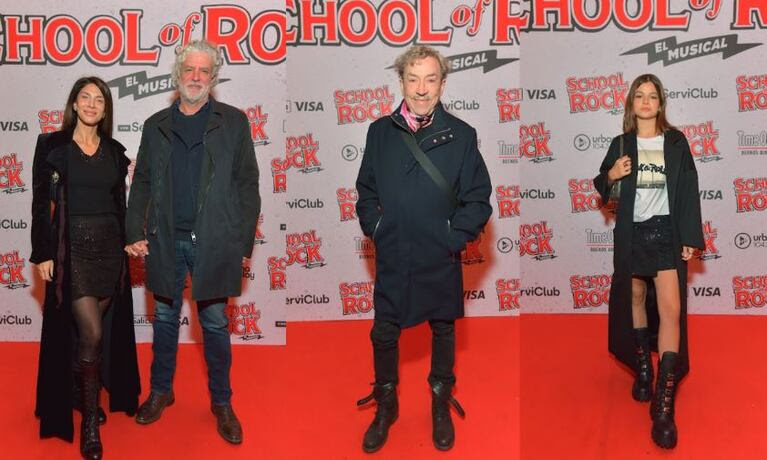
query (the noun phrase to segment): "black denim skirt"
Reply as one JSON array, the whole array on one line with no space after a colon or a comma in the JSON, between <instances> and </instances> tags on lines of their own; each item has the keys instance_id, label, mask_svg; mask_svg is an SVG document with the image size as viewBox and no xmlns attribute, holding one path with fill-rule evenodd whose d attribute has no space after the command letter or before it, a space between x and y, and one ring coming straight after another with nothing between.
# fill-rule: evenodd
<instances>
[{"instance_id":1,"label":"black denim skirt","mask_svg":"<svg viewBox=\"0 0 767 460\"><path fill-rule=\"evenodd\" d=\"M658 271L671 269L675 269L671 220L669 215L657 215L643 222L637 222L633 224L631 262L633 275L637 276L656 277Z\"/></svg>"}]
</instances>

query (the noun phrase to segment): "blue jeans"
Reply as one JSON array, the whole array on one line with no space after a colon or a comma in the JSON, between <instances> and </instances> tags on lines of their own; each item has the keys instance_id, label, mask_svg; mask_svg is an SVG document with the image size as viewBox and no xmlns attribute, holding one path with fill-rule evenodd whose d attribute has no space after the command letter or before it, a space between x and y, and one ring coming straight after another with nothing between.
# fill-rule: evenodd
<instances>
[{"instance_id":1,"label":"blue jeans","mask_svg":"<svg viewBox=\"0 0 767 460\"><path fill-rule=\"evenodd\" d=\"M159 394L165 394L171 391L173 378L175 372L179 333L179 320L187 271L193 274L196 252L196 247L189 241L175 241L175 285L172 299L155 295L155 317L153 323L153 357L150 382L152 391ZM208 369L208 384L213 404L220 405L230 403L232 391L230 385L231 347L228 318L226 314L226 298L197 301L198 314L203 333L204 347L204 355Z\"/></svg>"}]
</instances>

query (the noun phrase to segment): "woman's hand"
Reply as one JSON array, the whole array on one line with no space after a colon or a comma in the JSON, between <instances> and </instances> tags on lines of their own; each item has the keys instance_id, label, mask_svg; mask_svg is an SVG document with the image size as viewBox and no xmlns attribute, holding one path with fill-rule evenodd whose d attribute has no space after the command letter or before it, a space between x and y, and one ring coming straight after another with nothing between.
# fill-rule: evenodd
<instances>
[{"instance_id":1,"label":"woman's hand","mask_svg":"<svg viewBox=\"0 0 767 460\"><path fill-rule=\"evenodd\" d=\"M693 257L695 250L694 248L686 246L682 246L682 258L685 262L689 260Z\"/></svg>"},{"instance_id":2,"label":"woman's hand","mask_svg":"<svg viewBox=\"0 0 767 460\"><path fill-rule=\"evenodd\" d=\"M48 260L40 263L36 265L37 271L40 277L45 281L52 281L52 277L54 266L53 260Z\"/></svg>"},{"instance_id":3,"label":"woman's hand","mask_svg":"<svg viewBox=\"0 0 767 460\"><path fill-rule=\"evenodd\" d=\"M628 155L624 155L617 159L612 167L608 172L608 178L610 182L615 182L630 174L631 170L631 160Z\"/></svg>"},{"instance_id":4,"label":"woman's hand","mask_svg":"<svg viewBox=\"0 0 767 460\"><path fill-rule=\"evenodd\" d=\"M126 253L133 257L144 257L149 254L148 247L148 240L141 240L135 242L131 244L126 245L124 249Z\"/></svg>"}]
</instances>

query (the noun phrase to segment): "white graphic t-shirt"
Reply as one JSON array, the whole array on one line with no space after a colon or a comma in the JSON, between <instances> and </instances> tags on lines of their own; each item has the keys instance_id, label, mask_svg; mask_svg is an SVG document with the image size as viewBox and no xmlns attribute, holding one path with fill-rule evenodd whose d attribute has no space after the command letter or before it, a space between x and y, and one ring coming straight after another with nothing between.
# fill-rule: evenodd
<instances>
[{"instance_id":1,"label":"white graphic t-shirt","mask_svg":"<svg viewBox=\"0 0 767 460\"><path fill-rule=\"evenodd\" d=\"M668 195L666 185L666 172L663 148L664 136L660 135L652 138L637 138L638 160L638 171L633 218L633 222L643 222L656 215L669 215Z\"/></svg>"}]
</instances>

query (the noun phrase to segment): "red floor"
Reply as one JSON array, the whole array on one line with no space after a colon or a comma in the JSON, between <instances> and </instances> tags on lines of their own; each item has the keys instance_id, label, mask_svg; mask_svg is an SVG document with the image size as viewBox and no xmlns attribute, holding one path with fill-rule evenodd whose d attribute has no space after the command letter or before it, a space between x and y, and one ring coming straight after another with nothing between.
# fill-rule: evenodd
<instances>
[{"instance_id":1,"label":"red floor","mask_svg":"<svg viewBox=\"0 0 767 460\"><path fill-rule=\"evenodd\" d=\"M424 459L437 458L507 460L519 458L519 318L474 318L458 321L457 366L458 385L455 395L468 413L464 421L454 415L457 436L456 445L449 453L437 452L431 444L430 404L427 382L430 336L427 324L403 332L401 340L400 417L391 430L387 445L375 455L365 455L361 450L361 437L374 413L374 408L356 409L355 400L369 393L372 379L371 353L368 336L370 321L360 321L289 324L288 347L235 347L233 373L234 407L244 427L244 443L231 447L216 434L214 417L210 415L201 346L191 345L181 346L175 385L176 402L157 423L141 427L123 414L111 414L101 433L107 459L280 459ZM38 344L0 343L0 393L5 401L0 422L3 458L46 459L79 458L78 445L51 439L40 441L37 436L38 424L33 414ZM148 371L152 352L147 344L138 346L144 398L148 391Z\"/></svg>"},{"instance_id":2,"label":"red floor","mask_svg":"<svg viewBox=\"0 0 767 460\"><path fill-rule=\"evenodd\" d=\"M647 403L638 403L631 398L630 390L633 379L606 350L607 319L606 315L521 315L521 417L522 459L552 459L619 459L623 460L653 458L694 459L767 459L767 436L763 433L767 416L767 361L764 354L767 347L767 316L690 316L689 323L691 372L684 380L678 393L676 421L679 431L679 440L676 449L668 451L655 447L650 438L650 422Z\"/></svg>"}]
</instances>

